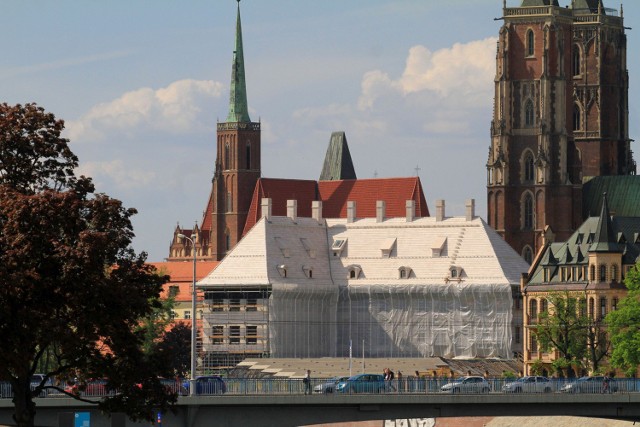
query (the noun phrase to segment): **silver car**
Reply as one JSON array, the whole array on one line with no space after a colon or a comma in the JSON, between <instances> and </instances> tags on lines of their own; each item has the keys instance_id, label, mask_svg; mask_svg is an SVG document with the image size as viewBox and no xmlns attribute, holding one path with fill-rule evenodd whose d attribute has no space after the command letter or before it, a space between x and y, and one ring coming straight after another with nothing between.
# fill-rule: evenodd
<instances>
[{"instance_id":1,"label":"silver car","mask_svg":"<svg viewBox=\"0 0 640 427\"><path fill-rule=\"evenodd\" d=\"M579 378L575 381L564 385L560 391L566 393L606 393L617 392L618 388L614 379L602 376L588 376Z\"/></svg>"},{"instance_id":2,"label":"silver car","mask_svg":"<svg viewBox=\"0 0 640 427\"><path fill-rule=\"evenodd\" d=\"M322 383L315 386L313 392L319 394L325 394L334 392L337 385L338 384L345 381L349 379L349 376L338 376L329 379Z\"/></svg>"},{"instance_id":3,"label":"silver car","mask_svg":"<svg viewBox=\"0 0 640 427\"><path fill-rule=\"evenodd\" d=\"M466 376L455 380L441 387L441 392L446 393L489 393L491 389L490 385L483 377L477 376Z\"/></svg>"},{"instance_id":4,"label":"silver car","mask_svg":"<svg viewBox=\"0 0 640 427\"><path fill-rule=\"evenodd\" d=\"M502 387L502 391L506 393L551 393L554 389L554 383L544 376L524 376L513 382L507 383Z\"/></svg>"}]
</instances>

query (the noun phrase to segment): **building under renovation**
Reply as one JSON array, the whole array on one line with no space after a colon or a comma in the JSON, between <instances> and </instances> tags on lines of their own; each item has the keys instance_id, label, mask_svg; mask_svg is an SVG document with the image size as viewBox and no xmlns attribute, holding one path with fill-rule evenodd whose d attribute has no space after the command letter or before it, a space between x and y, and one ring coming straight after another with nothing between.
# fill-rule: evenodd
<instances>
[{"instance_id":1,"label":"building under renovation","mask_svg":"<svg viewBox=\"0 0 640 427\"><path fill-rule=\"evenodd\" d=\"M386 218L384 201L377 202L377 215L373 218L358 218L356 202L347 202L347 218L322 218L322 201L313 202L312 217L298 217L296 200L289 200L287 216L272 216L271 199L262 199L262 216L251 230L208 276L197 283L204 294L202 317L203 331L201 357L206 367L232 366L246 357L365 357L412 357L511 358L522 346L512 338L522 319L514 318L514 289L518 288L521 274L527 271L527 264L485 221L474 215L474 201L468 201L466 217L445 217L444 201L437 201L436 217L415 217L415 201L407 201L405 217Z\"/></svg>"}]
</instances>

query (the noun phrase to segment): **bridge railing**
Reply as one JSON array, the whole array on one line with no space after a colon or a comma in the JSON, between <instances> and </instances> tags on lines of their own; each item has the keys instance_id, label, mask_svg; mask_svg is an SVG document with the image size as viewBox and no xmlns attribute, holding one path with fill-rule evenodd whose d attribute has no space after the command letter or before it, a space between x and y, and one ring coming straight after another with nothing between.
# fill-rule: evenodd
<instances>
[{"instance_id":1,"label":"bridge railing","mask_svg":"<svg viewBox=\"0 0 640 427\"><path fill-rule=\"evenodd\" d=\"M503 378L487 378L489 393L524 393L640 393L640 379L632 378L615 378L604 380L600 377L592 377L594 380L584 380L561 378L552 378L543 383L531 383ZM312 378L310 388L313 395L332 394L338 395L347 394L377 394L381 393L404 394L437 394L447 392L452 392L452 388L443 390L442 387L458 380L454 378L416 378L411 377L398 380L360 384L356 387L345 387L346 392L340 392L336 384L325 378ZM209 389L205 386L198 387L197 395L291 395L304 394L309 390L303 380L298 378L268 378L258 379L224 378L224 391L218 386ZM45 389L38 398L55 398L68 397L60 389L86 397L98 398L118 393L106 387L106 381L93 382L82 389L74 389L74 384L57 383L55 387ZM182 395L189 395L182 380L162 380L169 391ZM0 382L0 398L9 399L14 396L10 384L6 382ZM457 392L461 394L487 392L483 386L476 390L460 388Z\"/></svg>"}]
</instances>

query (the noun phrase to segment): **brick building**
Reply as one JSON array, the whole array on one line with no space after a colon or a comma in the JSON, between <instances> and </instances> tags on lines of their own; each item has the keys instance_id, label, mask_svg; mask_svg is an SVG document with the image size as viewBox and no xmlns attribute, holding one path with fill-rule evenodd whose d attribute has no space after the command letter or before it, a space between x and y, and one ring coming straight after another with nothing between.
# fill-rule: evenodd
<instances>
[{"instance_id":1,"label":"brick building","mask_svg":"<svg viewBox=\"0 0 640 427\"><path fill-rule=\"evenodd\" d=\"M491 143L487 166L488 223L519 253L530 263L545 241L566 240L585 219L585 207L602 194L585 197L582 185L595 177L635 175L635 169L628 132L628 75L626 67L626 39L622 6L620 11L605 8L601 0L573 0L568 7L560 6L557 0L523 0L520 7L508 7L503 3L503 25L500 29L496 60L494 111L491 127ZM616 187L616 179L606 184ZM632 185L640 185L636 179Z\"/></svg>"}]
</instances>

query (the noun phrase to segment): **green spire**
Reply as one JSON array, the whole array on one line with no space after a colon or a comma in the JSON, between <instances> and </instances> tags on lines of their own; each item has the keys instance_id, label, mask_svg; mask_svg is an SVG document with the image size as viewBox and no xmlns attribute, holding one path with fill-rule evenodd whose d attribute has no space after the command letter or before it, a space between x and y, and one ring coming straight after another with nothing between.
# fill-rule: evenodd
<instances>
[{"instance_id":1,"label":"green spire","mask_svg":"<svg viewBox=\"0 0 640 427\"><path fill-rule=\"evenodd\" d=\"M242 37L240 13L239 4L240 0L237 0L238 4L235 48L233 58L231 83L230 88L230 96L229 113L227 118L227 122L251 122L248 112L248 108L243 54Z\"/></svg>"},{"instance_id":2,"label":"green spire","mask_svg":"<svg viewBox=\"0 0 640 427\"><path fill-rule=\"evenodd\" d=\"M603 201L601 213L598 222L594 240L588 251L591 252L622 252L622 251L617 241L616 235L613 230L613 226L610 215L607 201L606 192L603 195Z\"/></svg>"}]
</instances>

